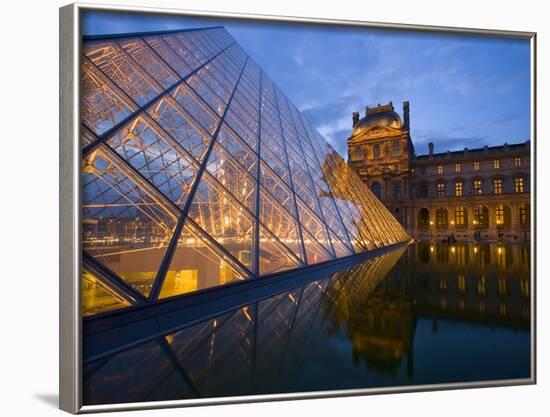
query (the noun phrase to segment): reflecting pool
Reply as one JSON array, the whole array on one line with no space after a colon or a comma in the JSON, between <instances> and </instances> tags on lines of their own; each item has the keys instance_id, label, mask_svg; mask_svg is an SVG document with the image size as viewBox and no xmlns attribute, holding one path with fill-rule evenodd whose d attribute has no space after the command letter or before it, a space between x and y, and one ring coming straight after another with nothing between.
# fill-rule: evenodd
<instances>
[{"instance_id":1,"label":"reflecting pool","mask_svg":"<svg viewBox=\"0 0 550 417\"><path fill-rule=\"evenodd\" d=\"M83 394L85 405L113 403L364 388L530 378L530 263L528 246L416 243L286 292L275 295L206 321L85 365Z\"/></svg>"}]
</instances>

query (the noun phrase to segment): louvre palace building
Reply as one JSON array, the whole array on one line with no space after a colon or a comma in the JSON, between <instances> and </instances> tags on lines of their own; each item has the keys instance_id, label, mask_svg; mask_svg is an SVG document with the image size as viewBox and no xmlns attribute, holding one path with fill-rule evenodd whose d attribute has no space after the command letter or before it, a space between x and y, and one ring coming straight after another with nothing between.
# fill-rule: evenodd
<instances>
[{"instance_id":1,"label":"louvre palace building","mask_svg":"<svg viewBox=\"0 0 550 417\"><path fill-rule=\"evenodd\" d=\"M442 240L454 237L457 241L496 241L521 242L530 240L530 142L511 144L441 152L430 142L428 155L416 155L410 132L409 101L404 101L403 106L403 118L396 112L392 102L372 108L367 107L363 118L357 111L353 113L353 122L351 135L347 141L348 149L348 163L375 194L395 216L413 237L423 240Z\"/></svg>"}]
</instances>

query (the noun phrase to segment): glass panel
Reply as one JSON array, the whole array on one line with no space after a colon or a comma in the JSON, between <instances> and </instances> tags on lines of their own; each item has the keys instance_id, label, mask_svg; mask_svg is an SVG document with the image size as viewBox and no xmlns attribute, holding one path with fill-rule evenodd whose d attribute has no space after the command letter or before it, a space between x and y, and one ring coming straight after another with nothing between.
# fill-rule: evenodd
<instances>
[{"instance_id":1,"label":"glass panel","mask_svg":"<svg viewBox=\"0 0 550 417\"><path fill-rule=\"evenodd\" d=\"M237 280L242 280L246 278L239 270L232 266L232 262L229 258L221 256L211 248L212 244L207 241L198 230L187 224L183 229L175 252L158 298L165 298L223 284Z\"/></svg>"},{"instance_id":2,"label":"glass panel","mask_svg":"<svg viewBox=\"0 0 550 417\"><path fill-rule=\"evenodd\" d=\"M164 62L144 41L136 37L135 39L123 40L118 41L119 45L151 76L165 88L169 87L176 83L179 79L178 75L167 65Z\"/></svg>"},{"instance_id":3,"label":"glass panel","mask_svg":"<svg viewBox=\"0 0 550 417\"><path fill-rule=\"evenodd\" d=\"M224 147L245 169L253 175L256 176L256 169L257 154L238 137L233 130L231 130L224 122L219 132L216 141Z\"/></svg>"},{"instance_id":4,"label":"glass panel","mask_svg":"<svg viewBox=\"0 0 550 417\"><path fill-rule=\"evenodd\" d=\"M83 48L84 54L111 80L137 103L143 105L151 100L161 92L161 87L121 48L113 41L100 41L86 44Z\"/></svg>"},{"instance_id":5,"label":"glass panel","mask_svg":"<svg viewBox=\"0 0 550 417\"><path fill-rule=\"evenodd\" d=\"M296 220L281 206L266 191L262 189L260 195L259 220L264 225L299 258L302 259L300 240Z\"/></svg>"},{"instance_id":6,"label":"glass panel","mask_svg":"<svg viewBox=\"0 0 550 417\"><path fill-rule=\"evenodd\" d=\"M260 226L259 235L259 271L260 275L264 275L289 269L298 267L299 264L294 257L290 254L289 250L282 245L275 236L269 234L263 226Z\"/></svg>"},{"instance_id":7,"label":"glass panel","mask_svg":"<svg viewBox=\"0 0 550 417\"><path fill-rule=\"evenodd\" d=\"M254 222L251 215L218 184L208 173L204 172L190 208L189 216L212 238L227 250L237 260L250 269L252 265L253 241L253 230Z\"/></svg>"},{"instance_id":8,"label":"glass panel","mask_svg":"<svg viewBox=\"0 0 550 417\"><path fill-rule=\"evenodd\" d=\"M330 252L330 243L327 234L326 230L321 220L310 210L306 207L304 203L297 199L297 205L302 228L308 230L317 241L322 245Z\"/></svg>"},{"instance_id":9,"label":"glass panel","mask_svg":"<svg viewBox=\"0 0 550 417\"><path fill-rule=\"evenodd\" d=\"M140 115L126 125L121 131L107 142L112 148L160 191L175 204L183 208L198 169L190 157L180 150L173 142L151 119L144 115Z\"/></svg>"},{"instance_id":10,"label":"glass panel","mask_svg":"<svg viewBox=\"0 0 550 417\"><path fill-rule=\"evenodd\" d=\"M182 85L178 86L172 95L179 104L207 131L212 135L218 126L219 118L215 113L201 98L197 96L195 92L183 83Z\"/></svg>"},{"instance_id":11,"label":"glass panel","mask_svg":"<svg viewBox=\"0 0 550 417\"><path fill-rule=\"evenodd\" d=\"M278 176L263 162L261 162L260 173L260 183L265 190L269 190L269 193L290 213L294 216L296 216L294 206L292 192L288 186L284 183L282 179Z\"/></svg>"},{"instance_id":12,"label":"glass panel","mask_svg":"<svg viewBox=\"0 0 550 417\"><path fill-rule=\"evenodd\" d=\"M212 175L215 178L241 203L253 213L255 212L255 200L256 180L236 162L236 160L220 145L216 142L209 157L206 168Z\"/></svg>"},{"instance_id":13,"label":"glass panel","mask_svg":"<svg viewBox=\"0 0 550 417\"><path fill-rule=\"evenodd\" d=\"M130 115L137 109L136 105L91 63L86 60L82 60L81 96L82 106L81 115L83 123L99 136Z\"/></svg>"},{"instance_id":14,"label":"glass panel","mask_svg":"<svg viewBox=\"0 0 550 417\"><path fill-rule=\"evenodd\" d=\"M83 249L101 263L110 269L143 294L148 295L165 252L165 248L173 232L178 214L158 193L125 166L123 162L101 145L83 161L82 230L82 243Z\"/></svg>"},{"instance_id":15,"label":"glass panel","mask_svg":"<svg viewBox=\"0 0 550 417\"><path fill-rule=\"evenodd\" d=\"M226 106L226 102L215 93L208 84L204 82L202 78L195 74L188 79L187 83L210 107L212 109L221 116L224 112Z\"/></svg>"},{"instance_id":16,"label":"glass panel","mask_svg":"<svg viewBox=\"0 0 550 417\"><path fill-rule=\"evenodd\" d=\"M148 108L147 113L183 148L188 152L200 163L202 160L210 143L211 139L210 135L202 129L202 128L171 96L165 96Z\"/></svg>"},{"instance_id":17,"label":"glass panel","mask_svg":"<svg viewBox=\"0 0 550 417\"><path fill-rule=\"evenodd\" d=\"M105 285L93 274L83 268L82 273L82 291L81 296L82 300L82 312L83 316L88 316L112 310L123 308L131 305Z\"/></svg>"},{"instance_id":18,"label":"glass panel","mask_svg":"<svg viewBox=\"0 0 550 417\"><path fill-rule=\"evenodd\" d=\"M333 256L306 230L302 227L302 232L306 254L307 259L307 263L310 265L318 263L327 261L333 259Z\"/></svg>"},{"instance_id":19,"label":"glass panel","mask_svg":"<svg viewBox=\"0 0 550 417\"><path fill-rule=\"evenodd\" d=\"M160 36L148 36L143 39L180 77L184 78L192 69L187 63L180 58Z\"/></svg>"}]
</instances>

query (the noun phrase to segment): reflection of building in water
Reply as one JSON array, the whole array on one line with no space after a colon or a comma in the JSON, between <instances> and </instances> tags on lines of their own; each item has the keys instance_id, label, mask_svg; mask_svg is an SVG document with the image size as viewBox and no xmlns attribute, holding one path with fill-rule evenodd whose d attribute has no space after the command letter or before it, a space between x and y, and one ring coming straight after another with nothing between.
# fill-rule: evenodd
<instances>
[{"instance_id":1,"label":"reflection of building in water","mask_svg":"<svg viewBox=\"0 0 550 417\"><path fill-rule=\"evenodd\" d=\"M474 235L483 240L527 241L530 235L530 141L523 143L435 153L433 144L429 143L429 155L416 155L410 133L409 101L403 104L403 120L395 110L392 103L366 109L365 117L360 118L358 113L354 113L352 131L348 142L348 163L404 226L413 237L426 240L440 239L452 233L460 240L474 240Z\"/></svg>"},{"instance_id":2,"label":"reflection of building in water","mask_svg":"<svg viewBox=\"0 0 550 417\"><path fill-rule=\"evenodd\" d=\"M290 382L297 378L316 339L325 332L327 310L337 312L349 306L340 299L341 294L352 294L358 291L372 291L403 253L403 249L380 256L350 269L319 280L187 328L170 335L106 358L96 360L84 367L84 400L88 404L128 401L146 401L207 396L223 396L283 392Z\"/></svg>"},{"instance_id":3,"label":"reflection of building in water","mask_svg":"<svg viewBox=\"0 0 550 417\"><path fill-rule=\"evenodd\" d=\"M406 251L394 251L360 265L214 318L109 357L100 358L84 367L84 396L86 404L288 392L303 374L309 357L341 329L353 348L349 361L365 363L367 368L383 374L395 375L399 367L405 365L409 378L414 377L413 344L418 319L433 320L433 331L437 331L439 320L455 320L467 323L522 329L529 329L529 250L521 246L478 245L434 246L418 244L409 246Z\"/></svg>"},{"instance_id":4,"label":"reflection of building in water","mask_svg":"<svg viewBox=\"0 0 550 417\"><path fill-rule=\"evenodd\" d=\"M529 247L521 245L501 245L491 244L469 245L465 244L449 245L418 244L411 247L394 275L405 276L414 301L417 314L446 319L484 322L494 325L503 325L518 328L528 328L530 315L530 272ZM397 286L397 279L390 276L387 282Z\"/></svg>"}]
</instances>

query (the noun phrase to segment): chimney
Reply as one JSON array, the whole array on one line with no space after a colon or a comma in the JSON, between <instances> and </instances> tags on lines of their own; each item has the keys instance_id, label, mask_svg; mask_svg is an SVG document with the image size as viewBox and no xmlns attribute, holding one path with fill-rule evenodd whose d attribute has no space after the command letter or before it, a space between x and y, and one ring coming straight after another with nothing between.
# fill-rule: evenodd
<instances>
[{"instance_id":1,"label":"chimney","mask_svg":"<svg viewBox=\"0 0 550 417\"><path fill-rule=\"evenodd\" d=\"M404 123L404 127L408 130L410 126L409 121L409 101L404 101L403 104L403 111Z\"/></svg>"},{"instance_id":2,"label":"chimney","mask_svg":"<svg viewBox=\"0 0 550 417\"><path fill-rule=\"evenodd\" d=\"M359 112L353 112L352 114L353 126L352 124L353 128L357 123L359 120Z\"/></svg>"},{"instance_id":3,"label":"chimney","mask_svg":"<svg viewBox=\"0 0 550 417\"><path fill-rule=\"evenodd\" d=\"M429 151L429 155L432 156L433 156L434 146L434 145L431 141L428 145Z\"/></svg>"}]
</instances>

